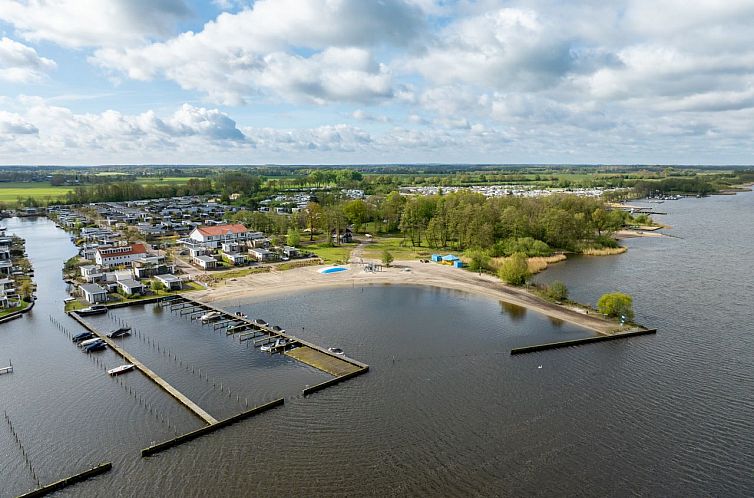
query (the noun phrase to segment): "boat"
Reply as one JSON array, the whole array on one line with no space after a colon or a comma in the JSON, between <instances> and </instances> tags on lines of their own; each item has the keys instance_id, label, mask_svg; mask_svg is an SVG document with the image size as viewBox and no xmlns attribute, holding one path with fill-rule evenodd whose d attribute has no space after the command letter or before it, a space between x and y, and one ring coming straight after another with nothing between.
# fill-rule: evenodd
<instances>
[{"instance_id":1,"label":"boat","mask_svg":"<svg viewBox=\"0 0 754 498\"><path fill-rule=\"evenodd\" d=\"M276 325L274 326L272 326L271 329L276 332L283 333L286 331L280 327Z\"/></svg>"},{"instance_id":2,"label":"boat","mask_svg":"<svg viewBox=\"0 0 754 498\"><path fill-rule=\"evenodd\" d=\"M263 327L268 325L267 322L261 319L255 319L253 322L254 324L258 326Z\"/></svg>"},{"instance_id":3,"label":"boat","mask_svg":"<svg viewBox=\"0 0 754 498\"><path fill-rule=\"evenodd\" d=\"M99 314L107 313L108 309L105 305L94 305L89 307L76 311L76 313L82 316L94 315Z\"/></svg>"},{"instance_id":4,"label":"boat","mask_svg":"<svg viewBox=\"0 0 754 498\"><path fill-rule=\"evenodd\" d=\"M335 347L331 347L327 350L331 353L339 355L344 355L344 351L340 348Z\"/></svg>"},{"instance_id":5,"label":"boat","mask_svg":"<svg viewBox=\"0 0 754 498\"><path fill-rule=\"evenodd\" d=\"M84 340L79 343L79 347L84 348L85 348L93 344L100 342L104 343L103 339L102 339L98 337L95 337L90 339Z\"/></svg>"},{"instance_id":6,"label":"boat","mask_svg":"<svg viewBox=\"0 0 754 498\"><path fill-rule=\"evenodd\" d=\"M119 374L127 372L131 370L135 367L133 364L125 364L108 370L107 373L112 376L119 375Z\"/></svg>"},{"instance_id":7,"label":"boat","mask_svg":"<svg viewBox=\"0 0 754 498\"><path fill-rule=\"evenodd\" d=\"M211 311L207 313L204 313L206 314L200 316L200 320L204 322L206 322L214 320L221 317L222 313L218 311Z\"/></svg>"},{"instance_id":8,"label":"boat","mask_svg":"<svg viewBox=\"0 0 754 498\"><path fill-rule=\"evenodd\" d=\"M110 338L116 338L130 335L130 332L131 328L129 327L121 327L108 333L107 336Z\"/></svg>"},{"instance_id":9,"label":"boat","mask_svg":"<svg viewBox=\"0 0 754 498\"><path fill-rule=\"evenodd\" d=\"M94 337L93 333L86 331L88 332L83 332L76 335L71 340L75 343L79 343L82 341L90 339Z\"/></svg>"},{"instance_id":10,"label":"boat","mask_svg":"<svg viewBox=\"0 0 754 498\"><path fill-rule=\"evenodd\" d=\"M236 311L238 312L235 312L235 316L239 317L243 319L247 319L248 317L249 316L240 311Z\"/></svg>"},{"instance_id":11,"label":"boat","mask_svg":"<svg viewBox=\"0 0 754 498\"><path fill-rule=\"evenodd\" d=\"M267 352L271 352L273 348L273 345L271 344L265 344L260 347L260 351Z\"/></svg>"},{"instance_id":12,"label":"boat","mask_svg":"<svg viewBox=\"0 0 754 498\"><path fill-rule=\"evenodd\" d=\"M90 345L85 348L84 347L85 352L89 353L106 349L107 346L105 342L99 342L91 344Z\"/></svg>"}]
</instances>

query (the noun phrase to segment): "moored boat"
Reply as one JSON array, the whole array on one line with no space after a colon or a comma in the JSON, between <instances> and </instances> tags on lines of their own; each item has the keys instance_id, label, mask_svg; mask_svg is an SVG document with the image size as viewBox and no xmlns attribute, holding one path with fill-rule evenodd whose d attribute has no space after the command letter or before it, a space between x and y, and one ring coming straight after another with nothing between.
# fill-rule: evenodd
<instances>
[{"instance_id":1,"label":"moored boat","mask_svg":"<svg viewBox=\"0 0 754 498\"><path fill-rule=\"evenodd\" d=\"M104 341L100 341L102 342L97 342L90 345L84 348L85 352L89 353L106 349L107 345Z\"/></svg>"},{"instance_id":2,"label":"moored boat","mask_svg":"<svg viewBox=\"0 0 754 498\"><path fill-rule=\"evenodd\" d=\"M94 337L93 333L86 331L88 332L83 332L73 336L72 341L75 343L79 343L82 341L90 339Z\"/></svg>"},{"instance_id":3,"label":"moored boat","mask_svg":"<svg viewBox=\"0 0 754 498\"><path fill-rule=\"evenodd\" d=\"M79 342L79 347L84 348L85 348L93 344L101 342L104 343L102 339L98 337L94 337L94 338L89 339Z\"/></svg>"},{"instance_id":4,"label":"moored boat","mask_svg":"<svg viewBox=\"0 0 754 498\"><path fill-rule=\"evenodd\" d=\"M221 317L222 313L218 311L211 311L209 312L204 314L200 316L200 320L204 322L206 322L214 320Z\"/></svg>"},{"instance_id":5,"label":"moored boat","mask_svg":"<svg viewBox=\"0 0 754 498\"><path fill-rule=\"evenodd\" d=\"M107 313L108 309L105 305L94 305L89 307L76 311L76 313L82 316L94 315L99 314Z\"/></svg>"},{"instance_id":6,"label":"moored boat","mask_svg":"<svg viewBox=\"0 0 754 498\"><path fill-rule=\"evenodd\" d=\"M121 327L108 333L107 336L110 338L117 338L130 335L130 332L131 328L129 327Z\"/></svg>"},{"instance_id":7,"label":"moored boat","mask_svg":"<svg viewBox=\"0 0 754 498\"><path fill-rule=\"evenodd\" d=\"M127 372L131 370L135 367L133 364L125 364L108 370L107 373L112 376L119 375L119 374Z\"/></svg>"}]
</instances>

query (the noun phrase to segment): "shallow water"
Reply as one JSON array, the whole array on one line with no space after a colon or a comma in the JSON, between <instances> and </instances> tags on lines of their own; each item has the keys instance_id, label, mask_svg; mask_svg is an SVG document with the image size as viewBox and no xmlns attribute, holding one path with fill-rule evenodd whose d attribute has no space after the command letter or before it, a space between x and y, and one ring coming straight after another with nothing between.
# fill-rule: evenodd
<instances>
[{"instance_id":1,"label":"shallow water","mask_svg":"<svg viewBox=\"0 0 754 498\"><path fill-rule=\"evenodd\" d=\"M236 394L254 404L285 395L287 405L145 460L137 452L151 441L169 437L172 430L49 323L51 313L74 331L75 325L61 314L64 285L59 279L62 261L75 252L66 235L46 221L8 220L9 231L35 239L38 246L27 245L40 282L39 302L31 317L0 326L0 357L12 357L17 372L0 377L0 403L8 412L42 481L50 481L105 459L114 461L114 471L62 493L70 496L131 495L232 496L265 495L588 495L747 496L754 488L754 340L749 308L754 283L754 194L683 200L661 204L675 238L630 240L628 253L616 257L576 259L557 265L537 278L565 280L575 299L593 302L605 291L624 290L635 295L638 321L659 329L659 335L511 357L511 347L590 333L490 299L454 291L398 286L353 287L223 304L229 310L241 309L320 345L342 347L348 355L371 365L368 373L303 399L299 389L329 377L287 358L271 358L201 326L151 306L114 310L111 317L91 318L104 329L118 316L181 359L231 388L231 398L136 336L126 339L127 348L217 417L241 411ZM135 371L121 378L181 433L199 426L199 422ZM5 426L0 431L0 496L10 496L34 485ZM112 366L120 362L106 351L99 362Z\"/></svg>"}]
</instances>

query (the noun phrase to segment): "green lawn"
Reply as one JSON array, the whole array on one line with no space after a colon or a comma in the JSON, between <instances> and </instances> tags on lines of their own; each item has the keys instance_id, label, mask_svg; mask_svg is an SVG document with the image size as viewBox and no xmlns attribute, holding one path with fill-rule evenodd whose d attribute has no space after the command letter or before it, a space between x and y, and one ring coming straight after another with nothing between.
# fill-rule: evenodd
<instances>
[{"instance_id":1,"label":"green lawn","mask_svg":"<svg viewBox=\"0 0 754 498\"><path fill-rule=\"evenodd\" d=\"M402 237L389 237L374 237L372 242L366 245L364 252L364 258L381 260L384 249L387 249L393 256L397 260L427 259L438 250L429 249L426 245L414 248L408 240L406 245L401 245L404 240Z\"/></svg>"},{"instance_id":2,"label":"green lawn","mask_svg":"<svg viewBox=\"0 0 754 498\"><path fill-rule=\"evenodd\" d=\"M53 201L57 199L63 199L68 192L73 188L66 186L53 186L46 182L0 182L0 202L10 205L16 205L19 196L23 198L30 197L44 201L48 200Z\"/></svg>"},{"instance_id":3,"label":"green lawn","mask_svg":"<svg viewBox=\"0 0 754 498\"><path fill-rule=\"evenodd\" d=\"M314 243L316 244L303 245L301 249L314 253L326 263L331 264L341 264L347 262L351 252L357 245L355 243L338 246L333 247L326 243Z\"/></svg>"}]
</instances>

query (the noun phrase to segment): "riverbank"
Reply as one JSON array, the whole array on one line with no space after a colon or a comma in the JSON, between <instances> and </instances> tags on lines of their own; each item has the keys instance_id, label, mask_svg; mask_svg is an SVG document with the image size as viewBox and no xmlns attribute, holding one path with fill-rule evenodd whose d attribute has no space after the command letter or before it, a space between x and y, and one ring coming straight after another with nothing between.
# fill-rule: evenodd
<instances>
[{"instance_id":1,"label":"riverbank","mask_svg":"<svg viewBox=\"0 0 754 498\"><path fill-rule=\"evenodd\" d=\"M580 326L604 335L628 328L596 315L558 305L545 300L523 289L504 285L495 276L479 274L442 265L415 261L396 261L393 266L374 273L363 271L360 264L347 265L349 271L327 274L319 274L320 266L299 268L283 272L273 271L268 273L249 275L206 290L192 293L192 298L207 302L238 300L284 293L291 293L335 287L353 287L367 285L414 285L456 290L483 295L532 310L552 318Z\"/></svg>"}]
</instances>

